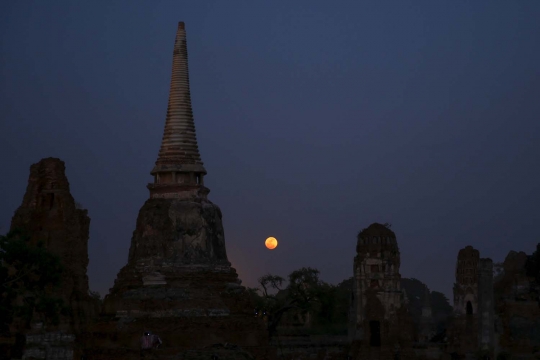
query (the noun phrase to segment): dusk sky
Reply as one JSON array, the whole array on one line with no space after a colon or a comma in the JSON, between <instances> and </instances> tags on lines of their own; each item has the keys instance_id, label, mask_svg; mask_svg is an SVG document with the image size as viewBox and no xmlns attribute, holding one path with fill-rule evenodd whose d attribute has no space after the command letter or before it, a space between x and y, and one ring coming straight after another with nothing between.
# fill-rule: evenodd
<instances>
[{"instance_id":1,"label":"dusk sky","mask_svg":"<svg viewBox=\"0 0 540 360\"><path fill-rule=\"evenodd\" d=\"M126 262L138 212L150 195L146 187L160 147L166 113L174 42L178 21L186 23L192 102L199 148L207 172L205 183L210 189L209 199L222 208L228 257L246 286L255 286L257 278L267 273L285 276L298 267L318 268L322 280L336 284L352 275L357 232L374 222L391 223L401 251L401 277L414 277L451 298L457 252L469 244L499 263L511 249L532 254L540 238L540 1L181 1L7 1L0 2L0 161L1 171L0 234L5 234L27 187L30 165L48 156L64 159L72 194L91 216L88 272L91 289L105 295ZM276 236L280 245L272 252L263 246L267 236Z\"/></svg>"}]
</instances>

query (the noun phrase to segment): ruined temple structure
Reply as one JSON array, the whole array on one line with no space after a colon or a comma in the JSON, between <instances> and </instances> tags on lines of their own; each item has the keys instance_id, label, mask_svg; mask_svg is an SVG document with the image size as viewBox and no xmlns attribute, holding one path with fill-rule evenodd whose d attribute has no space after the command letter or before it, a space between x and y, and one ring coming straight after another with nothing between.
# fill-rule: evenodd
<instances>
[{"instance_id":1,"label":"ruined temple structure","mask_svg":"<svg viewBox=\"0 0 540 360\"><path fill-rule=\"evenodd\" d=\"M89 295L87 268L89 262L88 253L88 245L90 220L86 210L79 208L70 192L69 182L65 174L65 163L58 158L46 158L31 166L27 189L20 207L16 210L11 222L10 230L19 230L29 236L32 246L42 242L47 250L59 258L63 266L59 287L47 290L49 297L63 299L63 304L70 309L69 314L61 314L59 325L48 323L37 310L31 319L30 329L25 328L13 329L15 331L25 333L26 343L24 357L64 359L72 359L74 351L74 340L77 335L85 330L100 310L98 301Z\"/></svg>"},{"instance_id":2,"label":"ruined temple structure","mask_svg":"<svg viewBox=\"0 0 540 360\"><path fill-rule=\"evenodd\" d=\"M456 280L453 290L454 294L454 314L448 329L448 351L458 356L472 356L482 350L485 356L493 358L495 349L494 326L493 269L493 264L491 259L480 258L479 252L470 245L459 251L455 274Z\"/></svg>"},{"instance_id":3,"label":"ruined temple structure","mask_svg":"<svg viewBox=\"0 0 540 360\"><path fill-rule=\"evenodd\" d=\"M461 355L475 352L478 347L478 275L479 251L475 249L470 245L459 251L458 256L455 274L456 278L453 289L454 301L454 309L453 318L448 330L448 340L450 352Z\"/></svg>"},{"instance_id":4,"label":"ruined temple structure","mask_svg":"<svg viewBox=\"0 0 540 360\"><path fill-rule=\"evenodd\" d=\"M456 268L456 282L453 289L454 295L454 312L456 316L469 315L473 315L477 313L478 309L478 275L479 251L475 249L471 246L467 246L466 248L459 250Z\"/></svg>"},{"instance_id":5,"label":"ruined temple structure","mask_svg":"<svg viewBox=\"0 0 540 360\"><path fill-rule=\"evenodd\" d=\"M522 359L534 359L540 357L540 302L539 297L540 289L533 276L528 276L525 267L529 257L523 252L510 251L504 260L502 272L497 275L494 280L495 323L496 353L502 353L511 354Z\"/></svg>"},{"instance_id":6,"label":"ruined temple structure","mask_svg":"<svg viewBox=\"0 0 540 360\"><path fill-rule=\"evenodd\" d=\"M404 303L405 298L400 285L401 276L399 272L400 262L400 254L395 234L388 226L377 223L373 223L358 234L356 250L357 254L354 260L354 277L351 308L350 313L351 324L348 337L351 341L351 356L355 359L410 359L415 357L412 347L414 328L412 319Z\"/></svg>"},{"instance_id":7,"label":"ruined temple structure","mask_svg":"<svg viewBox=\"0 0 540 360\"><path fill-rule=\"evenodd\" d=\"M238 355L243 358L247 352L259 359L272 358L276 350L268 345L266 328L261 320L253 316L253 305L235 270L227 258L221 210L207 199L209 189L204 186L205 169L198 149L189 88L186 36L185 26L182 21L178 25L173 53L172 76L163 138L156 163L151 172L155 180L148 186L150 197L140 209L132 239L127 263L118 274L113 287L104 300L102 318L89 334L85 346L87 359L130 359L139 357L139 337L147 330L159 335L164 344L153 352L154 359L188 358L219 344L234 344L226 357Z\"/></svg>"}]
</instances>

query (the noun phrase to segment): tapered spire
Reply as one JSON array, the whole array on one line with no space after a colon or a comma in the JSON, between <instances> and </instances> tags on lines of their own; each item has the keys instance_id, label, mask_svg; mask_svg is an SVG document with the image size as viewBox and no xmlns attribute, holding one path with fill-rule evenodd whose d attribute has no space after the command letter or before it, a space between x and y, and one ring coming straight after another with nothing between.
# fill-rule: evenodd
<instances>
[{"instance_id":1,"label":"tapered spire","mask_svg":"<svg viewBox=\"0 0 540 360\"><path fill-rule=\"evenodd\" d=\"M192 165L190 168L206 173L199 153L195 130L189 85L188 62L186 35L185 26L183 22L179 22L177 30L173 54L173 62L167 113L163 138L157 161L152 173L159 172L163 165L167 166L168 171L171 166L184 165Z\"/></svg>"},{"instance_id":2,"label":"tapered spire","mask_svg":"<svg viewBox=\"0 0 540 360\"><path fill-rule=\"evenodd\" d=\"M152 197L170 197L171 186L175 187L174 192L193 190L193 187L203 187L202 178L206 173L199 153L193 116L189 83L187 47L185 26L184 22L179 22L174 46L172 70L168 106L163 137L157 160L151 172L154 177L154 184L148 184ZM157 193L170 194L166 196L153 196Z\"/></svg>"}]
</instances>

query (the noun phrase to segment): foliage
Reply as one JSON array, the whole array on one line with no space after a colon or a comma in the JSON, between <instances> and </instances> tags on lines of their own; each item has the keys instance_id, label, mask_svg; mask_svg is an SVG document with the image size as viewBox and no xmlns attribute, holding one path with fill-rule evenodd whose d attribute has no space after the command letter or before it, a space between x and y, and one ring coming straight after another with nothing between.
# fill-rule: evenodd
<instances>
[{"instance_id":1,"label":"foliage","mask_svg":"<svg viewBox=\"0 0 540 360\"><path fill-rule=\"evenodd\" d=\"M256 315L266 317L270 338L276 333L278 326L282 325L285 319L291 326L302 325L302 332L312 334L345 335L347 331L349 310L353 285L353 278L346 279L336 286L325 283L319 279L319 271L311 268L302 268L291 273L288 277L288 285L284 287L285 279L279 276L268 274L259 279L259 288L248 289L257 307ZM402 278L401 287L406 291L409 298L408 308L415 322L418 326L422 313L422 308L425 303L426 285L417 279L410 279ZM434 320L437 328L437 332L443 334L453 310L447 298L443 293L432 291L429 299Z\"/></svg>"},{"instance_id":2,"label":"foliage","mask_svg":"<svg viewBox=\"0 0 540 360\"><path fill-rule=\"evenodd\" d=\"M312 328L312 333L335 335L345 335L347 331L349 304L350 306L350 296L351 290L344 286L336 286L323 283L319 288L318 301L317 306L315 306Z\"/></svg>"},{"instance_id":3,"label":"foliage","mask_svg":"<svg viewBox=\"0 0 540 360\"><path fill-rule=\"evenodd\" d=\"M286 318L289 322L301 324L306 332L314 334L345 334L347 330L349 299L352 286L352 278L336 286L325 283L319 279L319 270L308 267L293 271L288 277L288 285L284 288L285 278L269 274L259 278L259 289L248 289L257 307L256 315L265 317L267 321L268 332L270 337L275 335L278 328Z\"/></svg>"},{"instance_id":4,"label":"foliage","mask_svg":"<svg viewBox=\"0 0 540 360\"><path fill-rule=\"evenodd\" d=\"M268 274L258 279L260 287L258 288L247 288L250 294L256 307L254 316L265 317L267 324L267 329L270 337L272 337L275 332L277 325L280 321L284 313L294 306L293 304L282 296L277 296L271 291L277 291L282 290L282 284L284 279L281 277Z\"/></svg>"},{"instance_id":5,"label":"foliage","mask_svg":"<svg viewBox=\"0 0 540 360\"><path fill-rule=\"evenodd\" d=\"M426 284L415 278L401 278L401 287L406 291L409 301L408 308L409 312L413 318L414 323L418 326L419 325L422 313L422 308L426 301ZM435 291L431 291L429 300L432 312L432 315L435 322L437 333L442 332L446 327L448 323L449 317L452 313L453 309L449 302L448 298L442 293Z\"/></svg>"},{"instance_id":6,"label":"foliage","mask_svg":"<svg viewBox=\"0 0 540 360\"><path fill-rule=\"evenodd\" d=\"M319 270L314 269L307 267L309 268L303 268L294 271L288 276L289 282L287 289L289 292L288 297L295 300L299 307L304 310L311 310L314 300L321 300L317 298L321 291L320 287L324 285L319 279Z\"/></svg>"},{"instance_id":7,"label":"foliage","mask_svg":"<svg viewBox=\"0 0 540 360\"><path fill-rule=\"evenodd\" d=\"M436 327L436 331L439 333L446 329L449 322L449 319L453 312L453 307L449 304L449 300L442 292L432 291L430 297L432 312Z\"/></svg>"},{"instance_id":8,"label":"foliage","mask_svg":"<svg viewBox=\"0 0 540 360\"><path fill-rule=\"evenodd\" d=\"M62 266L59 258L47 251L42 242L32 246L28 237L20 231L13 231L4 236L0 236L0 325L1 331L7 331L15 318L21 319L28 326L34 316L40 316L45 323L57 324L59 320L59 314L68 312L61 299L51 297L48 290L60 285Z\"/></svg>"},{"instance_id":9,"label":"foliage","mask_svg":"<svg viewBox=\"0 0 540 360\"><path fill-rule=\"evenodd\" d=\"M319 271L311 268L302 268L292 272L288 277L288 285L285 289L283 286L285 279L279 276L268 274L258 279L260 287L255 289L249 289L251 295L257 307L256 315L262 315L266 318L269 337L275 335L278 326L286 313L293 309L303 316L312 308L313 304L317 299L318 289L321 283L318 277Z\"/></svg>"},{"instance_id":10,"label":"foliage","mask_svg":"<svg viewBox=\"0 0 540 360\"><path fill-rule=\"evenodd\" d=\"M405 290L408 298L408 308L409 312L413 318L413 321L417 324L420 320L422 312L422 308L424 304L425 300L425 293L426 285L422 282L417 279L413 278L401 278L401 288Z\"/></svg>"},{"instance_id":11,"label":"foliage","mask_svg":"<svg viewBox=\"0 0 540 360\"><path fill-rule=\"evenodd\" d=\"M96 291L93 291L89 290L89 294L92 299L94 299L101 307L103 300L100 293Z\"/></svg>"},{"instance_id":12,"label":"foliage","mask_svg":"<svg viewBox=\"0 0 540 360\"><path fill-rule=\"evenodd\" d=\"M312 329L312 333L334 335L346 335L348 326L348 322L349 308L351 304L351 296L353 281L352 277L343 281L336 286L322 283L320 288L319 303L314 314Z\"/></svg>"}]
</instances>

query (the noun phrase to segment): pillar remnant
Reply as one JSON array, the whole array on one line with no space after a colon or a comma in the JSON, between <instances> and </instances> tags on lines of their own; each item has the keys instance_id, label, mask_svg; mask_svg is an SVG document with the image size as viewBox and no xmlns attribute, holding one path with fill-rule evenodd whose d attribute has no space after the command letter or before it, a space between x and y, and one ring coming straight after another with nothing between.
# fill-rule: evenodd
<instances>
[{"instance_id":1,"label":"pillar remnant","mask_svg":"<svg viewBox=\"0 0 540 360\"><path fill-rule=\"evenodd\" d=\"M489 352L493 359L494 343L494 324L495 320L494 315L494 302L493 279L493 261L489 258L481 258L478 263L478 302L479 306L478 315L478 326L479 330L478 339L479 348L483 351Z\"/></svg>"}]
</instances>

